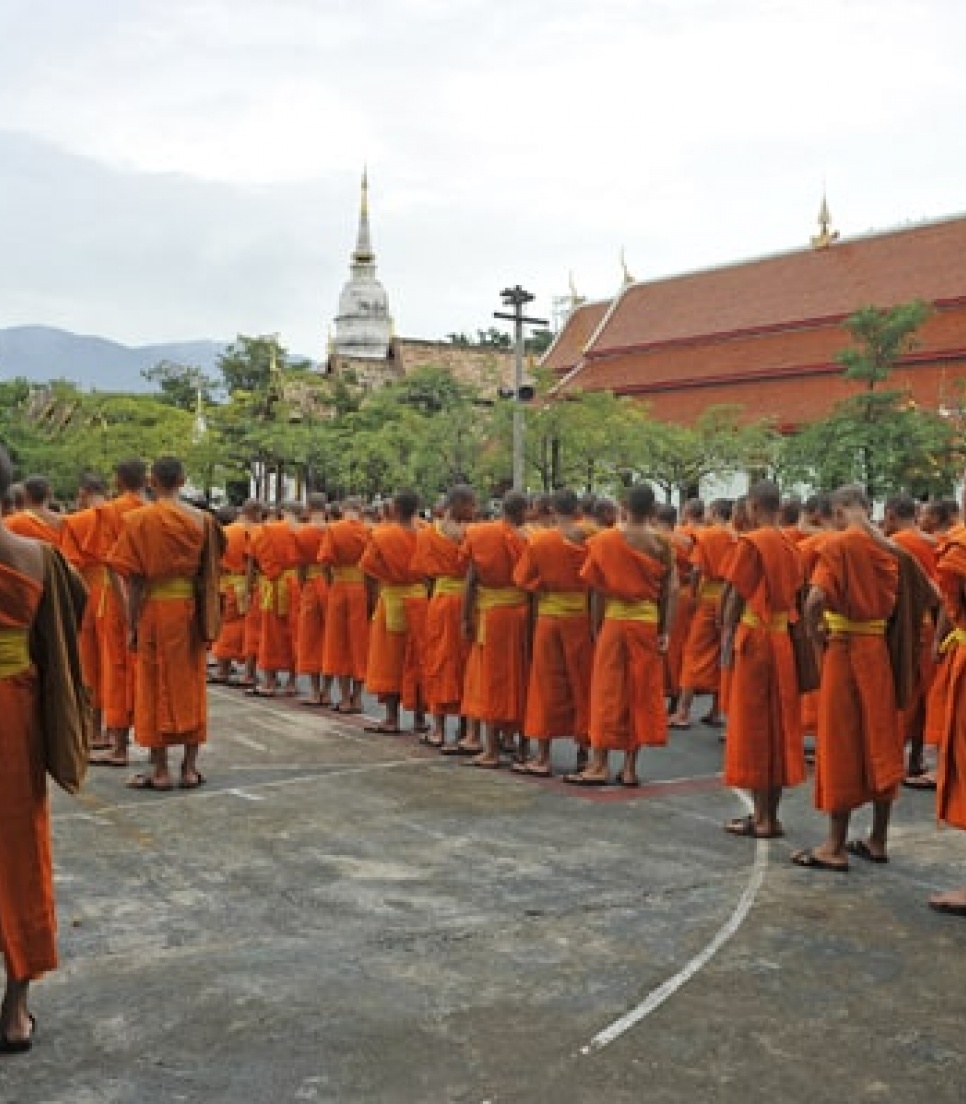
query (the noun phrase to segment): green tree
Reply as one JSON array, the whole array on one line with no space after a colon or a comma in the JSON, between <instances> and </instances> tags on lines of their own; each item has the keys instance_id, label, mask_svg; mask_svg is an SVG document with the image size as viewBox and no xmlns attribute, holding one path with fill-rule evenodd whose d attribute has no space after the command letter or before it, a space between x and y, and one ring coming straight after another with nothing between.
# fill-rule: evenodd
<instances>
[{"instance_id":1,"label":"green tree","mask_svg":"<svg viewBox=\"0 0 966 1104\"><path fill-rule=\"evenodd\" d=\"M142 377L149 382L156 384L160 393L161 400L183 410L194 411L199 401L204 405L210 405L217 382L195 366L188 366L164 360L142 371Z\"/></svg>"}]
</instances>

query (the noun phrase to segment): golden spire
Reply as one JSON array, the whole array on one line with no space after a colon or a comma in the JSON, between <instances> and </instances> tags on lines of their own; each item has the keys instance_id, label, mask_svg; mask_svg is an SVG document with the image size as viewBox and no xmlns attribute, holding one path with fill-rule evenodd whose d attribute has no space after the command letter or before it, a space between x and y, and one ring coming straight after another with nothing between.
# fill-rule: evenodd
<instances>
[{"instance_id":1,"label":"golden spire","mask_svg":"<svg viewBox=\"0 0 966 1104\"><path fill-rule=\"evenodd\" d=\"M570 305L571 312L587 301L586 298L580 295L576 287L573 270L570 270L569 275Z\"/></svg>"},{"instance_id":2,"label":"golden spire","mask_svg":"<svg viewBox=\"0 0 966 1104\"><path fill-rule=\"evenodd\" d=\"M624 248L622 245L620 252L620 263L622 271L623 286L627 286L635 282L633 275L629 271L626 261Z\"/></svg>"},{"instance_id":3,"label":"golden spire","mask_svg":"<svg viewBox=\"0 0 966 1104\"><path fill-rule=\"evenodd\" d=\"M826 193L823 188L823 195L818 217L819 231L818 235L812 236L810 240L813 249L826 249L839 238L839 232L831 229L831 218L828 206Z\"/></svg>"}]
</instances>

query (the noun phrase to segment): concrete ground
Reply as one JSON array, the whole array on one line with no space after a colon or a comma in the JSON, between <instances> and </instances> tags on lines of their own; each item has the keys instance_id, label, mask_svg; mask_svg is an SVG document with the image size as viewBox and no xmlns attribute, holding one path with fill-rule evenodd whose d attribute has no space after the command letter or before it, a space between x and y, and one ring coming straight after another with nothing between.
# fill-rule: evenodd
<instances>
[{"instance_id":1,"label":"concrete ground","mask_svg":"<svg viewBox=\"0 0 966 1104\"><path fill-rule=\"evenodd\" d=\"M934 915L923 904L929 891L966 881L966 838L936 831L930 796L905 792L897 808L891 864L877 868L855 860L848 876L798 870L787 862L791 849L819 841L823 827L805 786L784 803L785 841L766 843L728 837L720 823L744 810L738 795L721 788L719 734L701 726L673 734L670 748L644 752L642 789L581 791L442 759L410 738L368 735L358 725L287 702L269 704L220 687L211 693L212 740L202 759L209 785L196 792L160 795L124 789L125 771L96 770L79 801L56 794L53 813L63 968L36 987L32 1002L40 1029L28 1058L0 1060L0 1100L6 1104L149 1104L174 1100L269 1104L291 1101L482 1102L801 1102L966 1100L966 922Z\"/></svg>"}]
</instances>

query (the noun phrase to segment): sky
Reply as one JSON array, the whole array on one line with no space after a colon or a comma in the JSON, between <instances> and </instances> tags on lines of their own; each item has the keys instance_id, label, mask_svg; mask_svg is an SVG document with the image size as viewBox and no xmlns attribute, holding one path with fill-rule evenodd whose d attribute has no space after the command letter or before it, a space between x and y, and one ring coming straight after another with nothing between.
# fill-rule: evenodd
<instances>
[{"instance_id":1,"label":"sky","mask_svg":"<svg viewBox=\"0 0 966 1104\"><path fill-rule=\"evenodd\" d=\"M321 359L355 239L362 167L368 165L373 243L398 334L427 339L489 327L503 287L519 283L536 294L532 312L548 317L571 283L587 298L609 297L621 286L620 250L635 278L646 280L808 244L825 187L835 226L844 237L966 211L966 4L948 0L0 0L0 326L45 323L133 344L278 332L287 347Z\"/></svg>"}]
</instances>

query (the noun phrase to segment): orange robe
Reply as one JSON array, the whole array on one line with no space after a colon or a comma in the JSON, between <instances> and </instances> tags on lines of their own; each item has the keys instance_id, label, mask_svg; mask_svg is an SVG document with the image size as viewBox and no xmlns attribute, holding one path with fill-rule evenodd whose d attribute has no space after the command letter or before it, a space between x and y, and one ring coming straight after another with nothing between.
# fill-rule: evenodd
<instances>
[{"instance_id":1,"label":"orange robe","mask_svg":"<svg viewBox=\"0 0 966 1104\"><path fill-rule=\"evenodd\" d=\"M733 673L730 682L729 721L725 755L725 785L756 791L800 785L806 777L801 727L800 702L793 649L788 632L789 616L796 617L796 597L802 582L802 563L796 547L777 529L765 528L741 535L728 565L726 577L746 606L735 633Z\"/></svg>"},{"instance_id":2,"label":"orange robe","mask_svg":"<svg viewBox=\"0 0 966 1104\"><path fill-rule=\"evenodd\" d=\"M939 820L962 829L966 829L966 597L966 527L957 527L947 535L938 557L937 576L947 617L953 627L945 643L946 651L943 666L945 670L945 695L939 721L940 745L937 778L937 816Z\"/></svg>"},{"instance_id":3,"label":"orange robe","mask_svg":"<svg viewBox=\"0 0 966 1104\"><path fill-rule=\"evenodd\" d=\"M682 687L681 679L684 659L684 650L689 633L696 603L689 584L692 570L691 557L694 541L690 533L678 528L671 537L679 583L678 597L674 621L665 658L667 692L672 695L678 695Z\"/></svg>"},{"instance_id":4,"label":"orange robe","mask_svg":"<svg viewBox=\"0 0 966 1104\"><path fill-rule=\"evenodd\" d=\"M245 658L245 627L251 601L248 591L247 572L250 549L250 527L244 522L236 521L224 527L226 546L221 561L220 589L222 606L222 626L220 634L212 647L212 653L218 660L243 662Z\"/></svg>"},{"instance_id":5,"label":"orange robe","mask_svg":"<svg viewBox=\"0 0 966 1104\"><path fill-rule=\"evenodd\" d=\"M904 775L903 744L899 731L893 678L884 631L854 632L831 630L822 665L816 750L815 807L826 812L845 812L873 800L891 799ZM821 549L810 582L825 592L826 610L860 624L887 620L895 607L898 589L898 563L896 557L856 526L830 536Z\"/></svg>"},{"instance_id":6,"label":"orange robe","mask_svg":"<svg viewBox=\"0 0 966 1104\"><path fill-rule=\"evenodd\" d=\"M370 529L361 521L347 519L331 523L324 533L318 556L319 561L331 574L328 595L323 644L323 672L334 677L350 677L360 682L365 678L370 634L364 578L359 562L369 541Z\"/></svg>"},{"instance_id":7,"label":"orange robe","mask_svg":"<svg viewBox=\"0 0 966 1104\"><path fill-rule=\"evenodd\" d=\"M921 716L924 709L928 714L928 706L937 672L937 665L934 658L935 636L935 624L931 614L924 618L921 630L919 666L920 673L915 699L899 712L904 739L908 740L913 733L913 727L916 723L917 713ZM937 583L937 543L923 536L917 529L904 529L892 534L893 542L914 556L931 582ZM928 737L928 724L924 722L924 737ZM931 742L938 744L938 732Z\"/></svg>"},{"instance_id":8,"label":"orange robe","mask_svg":"<svg viewBox=\"0 0 966 1104\"><path fill-rule=\"evenodd\" d=\"M261 598L261 579L254 553L256 536L264 523L252 523L249 527L249 563L252 572L251 587L248 610L246 614L243 636L244 655L246 663L256 663L260 647L263 616Z\"/></svg>"},{"instance_id":9,"label":"orange robe","mask_svg":"<svg viewBox=\"0 0 966 1104\"><path fill-rule=\"evenodd\" d=\"M800 545L810 536L797 525L792 526L782 527L779 531L794 545Z\"/></svg>"},{"instance_id":10,"label":"orange robe","mask_svg":"<svg viewBox=\"0 0 966 1104\"><path fill-rule=\"evenodd\" d=\"M363 572L379 582L379 596L371 625L365 684L369 692L378 695L400 694L404 708L415 709L421 704L421 647L424 634L428 602L424 579L411 566L416 549L417 531L395 523L386 523L375 528L360 561Z\"/></svg>"},{"instance_id":11,"label":"orange robe","mask_svg":"<svg viewBox=\"0 0 966 1104\"><path fill-rule=\"evenodd\" d=\"M526 545L526 539L504 520L475 524L466 533L465 548L476 575L475 635L467 661L464 689L463 711L466 715L489 724L518 728L523 724L526 704L528 656L529 603L525 592L514 587L513 574Z\"/></svg>"},{"instance_id":12,"label":"orange robe","mask_svg":"<svg viewBox=\"0 0 966 1104\"><path fill-rule=\"evenodd\" d=\"M318 557L325 529L313 523L304 523L295 533L296 542L299 552L299 565L302 573L301 596L297 642L297 674L308 675L322 674L323 668L324 637L328 587Z\"/></svg>"},{"instance_id":13,"label":"orange robe","mask_svg":"<svg viewBox=\"0 0 966 1104\"><path fill-rule=\"evenodd\" d=\"M104 697L102 681L102 659L107 647L104 640L105 622L106 590L109 584L106 569L100 561L85 550L96 520L95 508L89 508L65 517L61 529L61 550L68 561L82 577L88 590L88 599L81 626L78 641L82 671L90 696L92 706L96 711L102 708Z\"/></svg>"},{"instance_id":14,"label":"orange robe","mask_svg":"<svg viewBox=\"0 0 966 1104\"><path fill-rule=\"evenodd\" d=\"M252 548L261 576L257 599L261 612L258 657L258 667L265 671L294 671L296 661L298 621L300 606L300 589L296 570L301 559L295 531L286 519L262 524L253 537Z\"/></svg>"},{"instance_id":15,"label":"orange robe","mask_svg":"<svg viewBox=\"0 0 966 1104\"><path fill-rule=\"evenodd\" d=\"M537 596L537 617L534 635L523 732L526 737L541 740L568 737L586 744L589 725L590 682L593 658L587 587L580 573L587 558L589 542L573 543L555 528L535 534L526 545L514 572L514 583Z\"/></svg>"},{"instance_id":16,"label":"orange robe","mask_svg":"<svg viewBox=\"0 0 966 1104\"><path fill-rule=\"evenodd\" d=\"M818 562L819 552L827 540L835 534L833 530L819 530L809 535L798 545L802 560L803 582L807 583ZM800 694L801 725L803 736L809 734L813 735L817 732L818 716L819 690L813 690Z\"/></svg>"},{"instance_id":17,"label":"orange robe","mask_svg":"<svg viewBox=\"0 0 966 1104\"><path fill-rule=\"evenodd\" d=\"M724 526L716 526L695 530L695 545L691 554L691 563L701 571L696 603L685 647L681 675L681 686L692 690L716 693L720 686L721 639L718 623L721 595L724 585L723 572L728 554L734 549L735 534Z\"/></svg>"},{"instance_id":18,"label":"orange robe","mask_svg":"<svg viewBox=\"0 0 966 1104\"><path fill-rule=\"evenodd\" d=\"M17 981L32 980L57 967L57 959L49 810L40 731L40 676L27 656L21 665L12 657L0 670L0 894L0 946L9 974ZM42 583L0 564L0 634L30 631L43 591Z\"/></svg>"},{"instance_id":19,"label":"orange robe","mask_svg":"<svg viewBox=\"0 0 966 1104\"><path fill-rule=\"evenodd\" d=\"M4 522L8 531L23 537L42 541L56 548L60 548L62 526L52 526L42 517L28 508L8 516Z\"/></svg>"},{"instance_id":20,"label":"orange robe","mask_svg":"<svg viewBox=\"0 0 966 1104\"><path fill-rule=\"evenodd\" d=\"M116 581L108 579L105 585L104 598L101 609L102 630L101 675L103 717L106 728L127 729L133 721L135 661L128 648L128 626L125 606ZM84 543L84 553L95 561L107 567L111 552L121 533L124 517L130 512L144 507L144 500L134 493L126 492L114 499L94 508L95 517Z\"/></svg>"},{"instance_id":21,"label":"orange robe","mask_svg":"<svg viewBox=\"0 0 966 1104\"><path fill-rule=\"evenodd\" d=\"M200 572L205 530L184 510L167 502L160 502L126 514L121 534L110 556L109 565L122 576L145 579L145 588L138 628L135 674L134 733L137 743L147 748L204 743L207 731L206 645L197 628L194 583Z\"/></svg>"},{"instance_id":22,"label":"orange robe","mask_svg":"<svg viewBox=\"0 0 966 1104\"><path fill-rule=\"evenodd\" d=\"M463 636L461 616L468 559L461 541L457 542L445 534L441 525L437 524L419 531L412 566L414 573L433 581L433 590L427 610L422 662L425 697L430 712L436 715L460 715L466 663L470 646Z\"/></svg>"},{"instance_id":23,"label":"orange robe","mask_svg":"<svg viewBox=\"0 0 966 1104\"><path fill-rule=\"evenodd\" d=\"M631 752L642 746L661 746L667 743L667 717L664 698L664 656L659 652L656 607L668 566L656 559L631 547L621 531L609 530L590 541L587 560L580 573L585 582L608 601L602 626L596 642L592 674L589 734L593 748Z\"/></svg>"}]
</instances>

